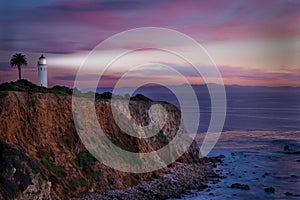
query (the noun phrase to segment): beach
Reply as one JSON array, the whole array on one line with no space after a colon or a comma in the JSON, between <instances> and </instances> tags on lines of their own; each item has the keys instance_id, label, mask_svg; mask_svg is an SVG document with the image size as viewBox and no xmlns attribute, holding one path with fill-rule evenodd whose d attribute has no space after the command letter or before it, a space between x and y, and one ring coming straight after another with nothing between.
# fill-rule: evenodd
<instances>
[{"instance_id":1,"label":"beach","mask_svg":"<svg viewBox=\"0 0 300 200\"><path fill-rule=\"evenodd\" d=\"M85 197L73 200L103 200L116 199L125 200L130 199L147 200L166 199L170 199L174 198L177 199L184 198L184 195L192 195L196 196L198 191L201 191L209 187L210 182L216 182L220 178L219 174L215 172L216 163L217 164L222 162L223 156L216 156L218 157L203 158L200 163L191 164L175 162L170 167L163 169L165 173L149 181L145 181L142 183L132 187L122 188L124 189L109 190L101 194L91 194Z\"/></svg>"}]
</instances>

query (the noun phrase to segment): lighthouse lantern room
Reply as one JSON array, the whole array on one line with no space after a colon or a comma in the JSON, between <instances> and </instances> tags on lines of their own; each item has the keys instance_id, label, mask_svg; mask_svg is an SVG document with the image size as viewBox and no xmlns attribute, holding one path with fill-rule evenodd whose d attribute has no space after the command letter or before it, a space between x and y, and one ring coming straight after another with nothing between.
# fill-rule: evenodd
<instances>
[{"instance_id":1,"label":"lighthouse lantern room","mask_svg":"<svg viewBox=\"0 0 300 200\"><path fill-rule=\"evenodd\" d=\"M39 59L38 63L37 67L38 65L38 86L45 87L47 87L47 68L46 57L42 54Z\"/></svg>"}]
</instances>

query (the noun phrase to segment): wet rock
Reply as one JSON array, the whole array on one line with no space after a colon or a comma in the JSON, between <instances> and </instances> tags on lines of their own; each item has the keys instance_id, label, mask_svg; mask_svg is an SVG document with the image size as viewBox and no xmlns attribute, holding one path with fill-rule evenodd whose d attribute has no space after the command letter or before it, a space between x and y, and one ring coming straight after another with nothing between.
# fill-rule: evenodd
<instances>
[{"instance_id":1,"label":"wet rock","mask_svg":"<svg viewBox=\"0 0 300 200\"><path fill-rule=\"evenodd\" d=\"M250 190L250 187L247 185L245 184L235 183L231 185L230 188L233 188L245 190Z\"/></svg>"},{"instance_id":2,"label":"wet rock","mask_svg":"<svg viewBox=\"0 0 300 200\"><path fill-rule=\"evenodd\" d=\"M288 154L300 154L300 151L286 151L283 153Z\"/></svg>"},{"instance_id":3,"label":"wet rock","mask_svg":"<svg viewBox=\"0 0 300 200\"><path fill-rule=\"evenodd\" d=\"M192 195L191 190L202 190L208 188L207 183L210 180L218 182L211 177L215 177L212 165L190 164L176 163L177 169L172 171L172 173L166 174L153 181L146 181L136 186L126 188L117 190L109 190L102 194L91 194L90 196L77 199L78 200L88 200L92 199L103 200L116 199L125 200L129 199L144 200L154 200L159 199L180 198L186 194ZM210 192L209 195L214 196L214 194L208 189L205 191Z\"/></svg>"},{"instance_id":4,"label":"wet rock","mask_svg":"<svg viewBox=\"0 0 300 200\"><path fill-rule=\"evenodd\" d=\"M290 146L289 145L285 145L284 148L284 154L300 154L300 151L295 149L296 148L290 148Z\"/></svg>"},{"instance_id":5,"label":"wet rock","mask_svg":"<svg viewBox=\"0 0 300 200\"><path fill-rule=\"evenodd\" d=\"M226 157L223 155L219 155L221 156L211 157L204 157L200 159L200 163L211 163L213 164L218 163L222 163L222 159Z\"/></svg>"},{"instance_id":6,"label":"wet rock","mask_svg":"<svg viewBox=\"0 0 300 200\"><path fill-rule=\"evenodd\" d=\"M265 192L270 193L275 193L275 188L273 187L268 187L264 189Z\"/></svg>"},{"instance_id":7,"label":"wet rock","mask_svg":"<svg viewBox=\"0 0 300 200\"><path fill-rule=\"evenodd\" d=\"M286 151L290 150L289 145L285 145L284 147L284 151Z\"/></svg>"},{"instance_id":8,"label":"wet rock","mask_svg":"<svg viewBox=\"0 0 300 200\"><path fill-rule=\"evenodd\" d=\"M288 196L292 196L293 194L294 193L287 192L283 193Z\"/></svg>"}]
</instances>

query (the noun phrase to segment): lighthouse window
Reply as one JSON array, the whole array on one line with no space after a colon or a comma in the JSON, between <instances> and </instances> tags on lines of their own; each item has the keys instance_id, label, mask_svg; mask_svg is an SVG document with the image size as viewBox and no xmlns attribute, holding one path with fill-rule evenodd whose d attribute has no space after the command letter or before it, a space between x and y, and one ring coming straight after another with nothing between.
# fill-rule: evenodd
<instances>
[{"instance_id":1,"label":"lighthouse window","mask_svg":"<svg viewBox=\"0 0 300 200\"><path fill-rule=\"evenodd\" d=\"M42 71L42 68L41 69Z\"/></svg>"}]
</instances>

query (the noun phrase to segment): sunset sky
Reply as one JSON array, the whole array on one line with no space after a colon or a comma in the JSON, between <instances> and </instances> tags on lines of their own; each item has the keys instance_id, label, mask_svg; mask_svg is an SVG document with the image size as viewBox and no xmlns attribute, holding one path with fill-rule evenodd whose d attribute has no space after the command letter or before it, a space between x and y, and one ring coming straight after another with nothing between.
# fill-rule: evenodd
<instances>
[{"instance_id":1,"label":"sunset sky","mask_svg":"<svg viewBox=\"0 0 300 200\"><path fill-rule=\"evenodd\" d=\"M162 27L179 31L193 38L205 48L219 68L225 84L280 86L300 86L300 1L294 0L254 0L228 1L224 0L200 1L182 1L176 0L152 1L130 0L45 0L41 1L31 0L22 1L12 0L7 1L1 0L0 15L0 82L17 80L17 70L9 67L10 56L19 51L27 55L29 65L23 69L23 77L35 83L37 82L37 74L36 63L41 53L46 55L48 63L48 84L52 86L58 84L72 87L77 70L89 52L102 41L117 33L133 28L146 27ZM134 78L144 78L154 74L156 78L168 80L168 84L173 85L182 84L171 74L159 72L153 68L144 73L140 73L128 81L128 85L134 85ZM111 86L120 76L124 63L120 66L120 73L108 71L100 86ZM163 60L166 65L184 68L184 64L171 60ZM192 84L203 83L192 78L196 75L187 72L186 75ZM141 52L136 54L136 59L140 59L147 54L157 55L157 52L149 52L145 53ZM87 88L89 76L95 75L95 71L91 70L86 76ZM104 56L110 54L111 49L101 53ZM207 63L203 63L203 67L210 67Z\"/></svg>"}]
</instances>

